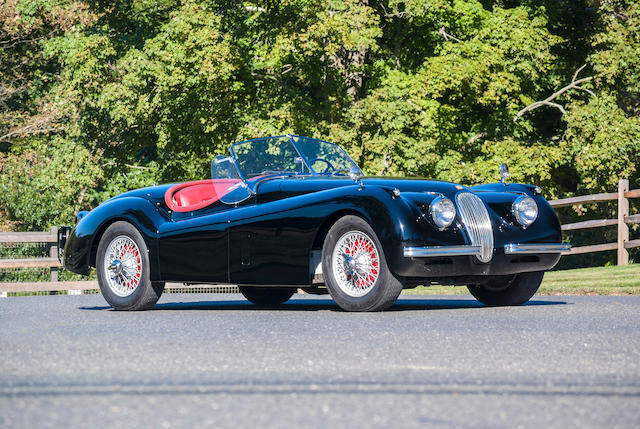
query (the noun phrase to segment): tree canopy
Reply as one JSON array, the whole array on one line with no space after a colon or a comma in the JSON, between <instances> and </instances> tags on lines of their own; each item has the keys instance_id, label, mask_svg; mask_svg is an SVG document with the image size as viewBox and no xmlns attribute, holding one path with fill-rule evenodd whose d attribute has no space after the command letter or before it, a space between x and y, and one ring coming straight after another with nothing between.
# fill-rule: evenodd
<instances>
[{"instance_id":1,"label":"tree canopy","mask_svg":"<svg viewBox=\"0 0 640 429\"><path fill-rule=\"evenodd\" d=\"M620 177L640 186L640 6L636 1L554 0L500 1L479 0L270 0L245 2L178 0L6 0L0 7L0 205L6 218L20 221L23 228L41 228L70 221L76 210L93 207L109 196L137 186L207 177L210 158L238 140L288 132L331 140L343 145L369 175L414 175L472 184L497 180L497 165L508 161L515 181L539 184L548 198L614 190Z\"/></svg>"}]
</instances>

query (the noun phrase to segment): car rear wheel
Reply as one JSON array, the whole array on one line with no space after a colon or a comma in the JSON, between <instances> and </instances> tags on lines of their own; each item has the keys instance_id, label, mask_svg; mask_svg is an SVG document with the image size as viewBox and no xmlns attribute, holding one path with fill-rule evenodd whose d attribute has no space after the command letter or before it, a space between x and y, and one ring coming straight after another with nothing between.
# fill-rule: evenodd
<instances>
[{"instance_id":1,"label":"car rear wheel","mask_svg":"<svg viewBox=\"0 0 640 429\"><path fill-rule=\"evenodd\" d=\"M402 279L394 275L388 268L382 247L376 234L366 221L356 216L345 216L337 221L329 231L325 240L322 253L322 267L324 279L328 290L332 298L345 311L377 311L387 309L395 302L403 287Z\"/></svg>"},{"instance_id":2,"label":"car rear wheel","mask_svg":"<svg viewBox=\"0 0 640 429\"><path fill-rule=\"evenodd\" d=\"M509 276L497 276L489 280L486 284L480 285L467 285L469 291L477 300L486 305L491 306L511 306L520 305L526 302L534 296L541 284L544 274L543 270L539 272L532 272L520 273Z\"/></svg>"},{"instance_id":3,"label":"car rear wheel","mask_svg":"<svg viewBox=\"0 0 640 429\"><path fill-rule=\"evenodd\" d=\"M164 283L154 283L150 281L150 268L148 250L146 244L139 231L128 222L119 221L112 224L104 233L99 243L96 260L96 267L100 289L106 301L114 308L118 310L144 310L152 308L161 296L164 288Z\"/></svg>"},{"instance_id":4,"label":"car rear wheel","mask_svg":"<svg viewBox=\"0 0 640 429\"><path fill-rule=\"evenodd\" d=\"M288 301L296 291L296 288L272 287L239 286L239 290L246 299L257 305L277 305Z\"/></svg>"}]
</instances>

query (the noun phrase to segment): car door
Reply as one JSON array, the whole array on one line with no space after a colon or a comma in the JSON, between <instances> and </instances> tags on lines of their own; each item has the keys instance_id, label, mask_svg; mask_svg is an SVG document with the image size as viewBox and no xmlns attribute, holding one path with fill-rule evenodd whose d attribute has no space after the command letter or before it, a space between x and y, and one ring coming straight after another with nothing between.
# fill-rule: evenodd
<instances>
[{"instance_id":1,"label":"car door","mask_svg":"<svg viewBox=\"0 0 640 429\"><path fill-rule=\"evenodd\" d=\"M168 281L212 283L229 283L229 225L231 213L239 207L255 205L255 197L247 188L239 183L225 189L225 193L220 193L219 199L207 207L197 210L172 214L172 221L162 225L158 232L159 258L162 280Z\"/></svg>"},{"instance_id":2,"label":"car door","mask_svg":"<svg viewBox=\"0 0 640 429\"><path fill-rule=\"evenodd\" d=\"M191 213L179 214L174 213L174 222L169 222L160 226L159 235L159 264L163 281L228 283L228 228L229 212L233 207L220 205L214 210L203 209L207 214L195 216Z\"/></svg>"},{"instance_id":3,"label":"car door","mask_svg":"<svg viewBox=\"0 0 640 429\"><path fill-rule=\"evenodd\" d=\"M230 213L229 222L229 267L231 283L245 285L286 285L297 286L308 285L310 280L309 264L311 247L319 220L312 210L297 205L294 198L275 199L265 198L264 193L278 194L280 180L274 180L261 187L261 194L257 199L258 203L237 208Z\"/></svg>"}]
</instances>

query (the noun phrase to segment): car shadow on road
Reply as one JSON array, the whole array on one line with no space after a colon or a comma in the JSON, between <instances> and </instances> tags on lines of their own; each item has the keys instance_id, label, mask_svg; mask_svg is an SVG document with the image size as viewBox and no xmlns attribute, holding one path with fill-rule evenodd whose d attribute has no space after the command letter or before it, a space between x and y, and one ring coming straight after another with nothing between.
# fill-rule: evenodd
<instances>
[{"instance_id":1,"label":"car shadow on road","mask_svg":"<svg viewBox=\"0 0 640 429\"><path fill-rule=\"evenodd\" d=\"M281 305L262 306L255 305L247 301L235 300L172 302L157 303L150 311L186 311L190 310L211 311L245 310L260 311L342 311L332 299L293 299ZM432 298L408 299L399 298L387 312L402 311L435 310L470 309L491 309L492 307L485 306L477 301L465 298L453 299ZM565 305L569 303L559 300L534 300L524 303L523 307L558 305ZM110 306L94 306L92 307L78 307L82 310L111 310Z\"/></svg>"}]
</instances>

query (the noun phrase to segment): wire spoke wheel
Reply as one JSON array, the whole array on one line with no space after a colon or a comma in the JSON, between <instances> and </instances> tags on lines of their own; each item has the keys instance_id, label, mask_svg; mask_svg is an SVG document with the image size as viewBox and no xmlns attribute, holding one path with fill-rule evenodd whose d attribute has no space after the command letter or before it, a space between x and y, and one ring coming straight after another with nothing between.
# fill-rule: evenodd
<instances>
[{"instance_id":1,"label":"wire spoke wheel","mask_svg":"<svg viewBox=\"0 0 640 429\"><path fill-rule=\"evenodd\" d=\"M365 295L371 290L379 276L380 270L380 262L379 253L373 240L366 233L359 231L349 231L340 237L337 242L332 255L333 262L332 264L334 276L338 285L343 292L352 297L360 297Z\"/></svg>"},{"instance_id":2,"label":"wire spoke wheel","mask_svg":"<svg viewBox=\"0 0 640 429\"><path fill-rule=\"evenodd\" d=\"M164 291L164 283L157 280L152 282L152 278L149 250L143 237L137 228L129 222L117 221L110 225L103 234L98 245L96 257L96 269L100 291L107 302L116 310L135 311L151 309L156 303Z\"/></svg>"},{"instance_id":3,"label":"wire spoke wheel","mask_svg":"<svg viewBox=\"0 0 640 429\"><path fill-rule=\"evenodd\" d=\"M389 308L396 300L402 290L404 279L391 272L387 264L383 247L372 227L364 220L358 216L346 215L336 221L329 230L323 244L322 257L322 271L327 289L334 301L345 311L380 311Z\"/></svg>"},{"instance_id":4,"label":"wire spoke wheel","mask_svg":"<svg viewBox=\"0 0 640 429\"><path fill-rule=\"evenodd\" d=\"M104 261L104 270L109 288L119 297L125 297L129 296L136 290L140 283L143 269L142 260L139 248L133 239L127 236L121 235L113 239L109 244L105 253Z\"/></svg>"}]
</instances>

